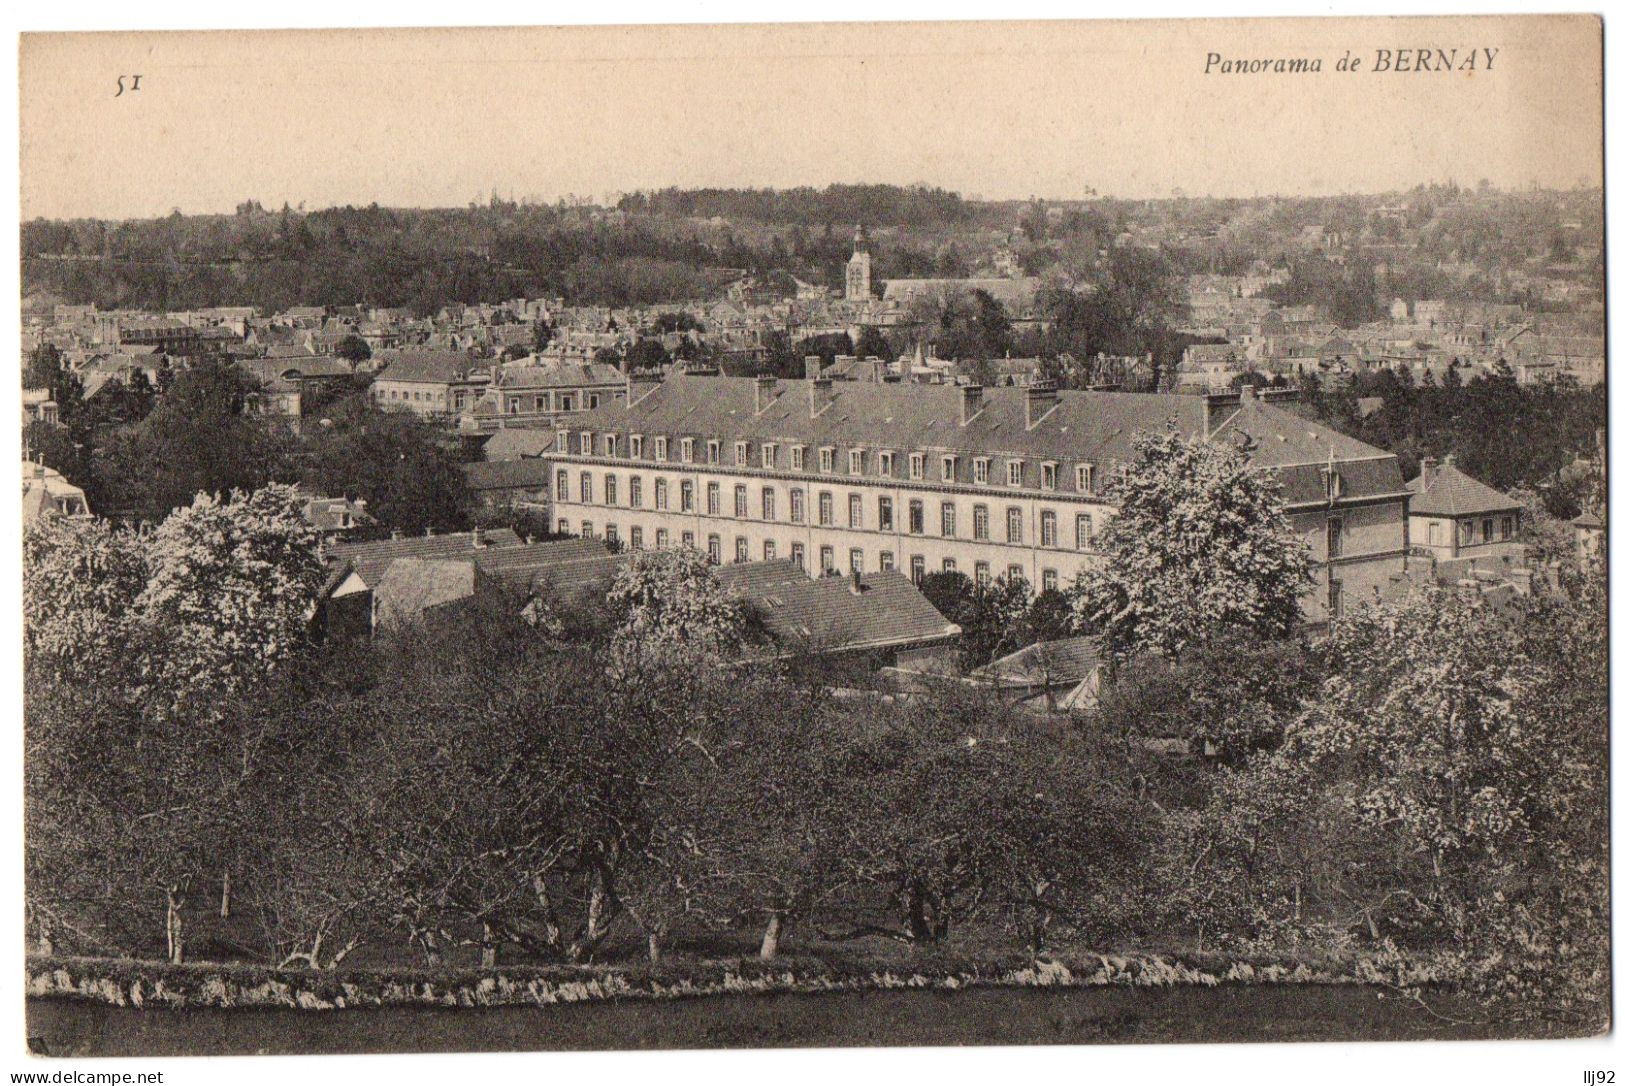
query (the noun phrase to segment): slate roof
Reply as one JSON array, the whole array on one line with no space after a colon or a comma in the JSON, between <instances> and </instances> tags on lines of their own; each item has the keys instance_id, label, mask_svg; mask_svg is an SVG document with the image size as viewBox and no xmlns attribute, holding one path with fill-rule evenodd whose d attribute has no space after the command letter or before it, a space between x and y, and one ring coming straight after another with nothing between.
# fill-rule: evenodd
<instances>
[{"instance_id":1,"label":"slate roof","mask_svg":"<svg viewBox=\"0 0 1625 1086\"><path fill-rule=\"evenodd\" d=\"M481 452L487 462L515 460L539 457L552 448L555 433L551 428L541 429L514 427L504 427L496 431L485 443Z\"/></svg>"},{"instance_id":2,"label":"slate roof","mask_svg":"<svg viewBox=\"0 0 1625 1086\"><path fill-rule=\"evenodd\" d=\"M747 596L753 595L770 587L788 582L800 582L810 579L807 573L795 560L784 558L713 566L712 573L725 588Z\"/></svg>"},{"instance_id":3,"label":"slate roof","mask_svg":"<svg viewBox=\"0 0 1625 1086\"><path fill-rule=\"evenodd\" d=\"M379 380L433 384L444 384L469 380L471 372L477 368L475 360L465 352L455 351L378 351L373 360L381 368L375 378Z\"/></svg>"},{"instance_id":4,"label":"slate roof","mask_svg":"<svg viewBox=\"0 0 1625 1086\"><path fill-rule=\"evenodd\" d=\"M1097 669L1102 659L1098 639L1087 635L1051 641L1040 642L993 661L975 672L977 678L1006 687L1021 687L1076 686Z\"/></svg>"},{"instance_id":5,"label":"slate roof","mask_svg":"<svg viewBox=\"0 0 1625 1086\"><path fill-rule=\"evenodd\" d=\"M862 592L854 593L850 576L812 578L791 559L717 565L711 570L724 588L746 599L755 608L768 632L788 651L825 651L891 647L945 640L961 631L937 611L906 575L896 570L871 572L861 577ZM623 554L557 564L536 579L565 602L580 603L606 591L631 556Z\"/></svg>"},{"instance_id":6,"label":"slate roof","mask_svg":"<svg viewBox=\"0 0 1625 1086\"><path fill-rule=\"evenodd\" d=\"M365 508L343 497L326 497L318 496L306 499L302 512L308 524L320 531L335 531L373 522L373 518L365 512ZM345 522L346 515L350 519Z\"/></svg>"},{"instance_id":7,"label":"slate roof","mask_svg":"<svg viewBox=\"0 0 1625 1086\"><path fill-rule=\"evenodd\" d=\"M1472 478L1448 462L1437 466L1430 485L1424 486L1422 475L1408 483L1407 488L1415 495L1410 502L1410 512L1414 514L1453 517L1502 512L1521 508L1521 502Z\"/></svg>"},{"instance_id":8,"label":"slate roof","mask_svg":"<svg viewBox=\"0 0 1625 1086\"><path fill-rule=\"evenodd\" d=\"M624 382L625 378L616 367L602 364L565 364L556 366L511 366L504 368L497 386L505 390L517 390L606 386Z\"/></svg>"},{"instance_id":9,"label":"slate roof","mask_svg":"<svg viewBox=\"0 0 1625 1086\"><path fill-rule=\"evenodd\" d=\"M535 458L472 462L459 465L469 489L475 491L496 491L514 489L537 489L547 487L549 466L546 461Z\"/></svg>"},{"instance_id":10,"label":"slate roof","mask_svg":"<svg viewBox=\"0 0 1625 1086\"><path fill-rule=\"evenodd\" d=\"M847 472L846 448L957 453L966 476L973 457L1026 459L1028 488L1037 485L1039 462L1053 460L1063 464L1058 491L1073 492L1070 466L1082 460L1104 465L1132 461L1134 432L1161 430L1171 418L1182 434L1196 438L1207 432L1209 405L1202 395L1064 391L1055 393L1054 405L1030 430L1027 426L1026 389L983 388L980 411L962 426L960 386L839 381L827 388L828 406L811 414L809 381L781 380L773 387L777 395L759 415L755 411L755 378L702 377L674 374L655 386L634 392L634 404L614 403L572 416L563 429L632 434L654 435L742 440L838 447L835 478ZM1222 409L1230 416L1213 430L1215 440L1231 440L1247 447L1254 463L1264 467L1301 469L1280 473L1290 502L1325 500L1325 483L1320 473L1331 459L1344 479L1344 495L1405 493L1397 457L1262 400L1245 398ZM1002 465L993 464L993 482L1003 482ZM927 479L935 479L939 465L927 464ZM868 471L874 471L877 458L870 455Z\"/></svg>"},{"instance_id":11,"label":"slate roof","mask_svg":"<svg viewBox=\"0 0 1625 1086\"><path fill-rule=\"evenodd\" d=\"M413 619L430 610L472 597L480 588L480 572L475 563L466 560L411 558L398 558L391 561L373 589L374 607L380 625Z\"/></svg>"},{"instance_id":12,"label":"slate roof","mask_svg":"<svg viewBox=\"0 0 1625 1086\"><path fill-rule=\"evenodd\" d=\"M955 637L961 630L937 611L906 575L896 569L862 574L860 591L853 592L851 576L779 581L748 594L766 627L786 650L804 649L818 651L871 649L928 643Z\"/></svg>"},{"instance_id":13,"label":"slate roof","mask_svg":"<svg viewBox=\"0 0 1625 1086\"><path fill-rule=\"evenodd\" d=\"M451 533L441 535L379 540L363 542L341 542L332 544L328 551L331 561L336 564L350 561L361 578L369 587L376 585L391 561L400 558L456 558L476 553L472 533ZM483 533L483 543L492 548L521 545L520 537L511 529L495 529Z\"/></svg>"},{"instance_id":14,"label":"slate roof","mask_svg":"<svg viewBox=\"0 0 1625 1086\"><path fill-rule=\"evenodd\" d=\"M549 572L559 567L565 567L610 556L607 547L601 540L572 538L545 542L498 547L487 547L471 553L472 560L484 574L511 590L523 594L547 581Z\"/></svg>"}]
</instances>

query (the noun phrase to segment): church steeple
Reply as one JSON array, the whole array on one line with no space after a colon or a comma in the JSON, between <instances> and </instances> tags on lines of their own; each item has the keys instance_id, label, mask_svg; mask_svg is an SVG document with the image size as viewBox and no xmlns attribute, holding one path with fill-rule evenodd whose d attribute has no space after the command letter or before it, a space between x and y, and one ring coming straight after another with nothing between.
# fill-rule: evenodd
<instances>
[{"instance_id":1,"label":"church steeple","mask_svg":"<svg viewBox=\"0 0 1625 1086\"><path fill-rule=\"evenodd\" d=\"M846 266L846 285L845 296L848 301L871 301L871 259L869 251L868 237L865 227L859 222L855 232L853 253Z\"/></svg>"}]
</instances>

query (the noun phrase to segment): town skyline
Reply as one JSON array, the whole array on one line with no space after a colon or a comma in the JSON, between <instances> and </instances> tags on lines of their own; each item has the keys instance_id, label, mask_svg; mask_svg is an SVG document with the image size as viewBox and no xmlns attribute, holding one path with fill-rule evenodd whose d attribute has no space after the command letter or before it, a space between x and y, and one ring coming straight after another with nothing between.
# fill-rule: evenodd
<instances>
[{"instance_id":1,"label":"town skyline","mask_svg":"<svg viewBox=\"0 0 1625 1086\"><path fill-rule=\"evenodd\" d=\"M1562 189L1601 184L1600 75L1571 63L1596 37L1596 21L1500 19L1469 25L1447 19L1306 24L1258 20L1176 23L836 24L121 34L25 35L22 44L22 217L118 219L227 212L246 199L276 205L449 207L497 194L540 202L648 188L821 186L853 178L896 184L930 183L984 200L1119 198L1313 196L1394 191L1430 181ZM1393 46L1399 25L1407 38L1441 44L1464 31L1500 42L1490 69L1422 77L1337 73L1340 57ZM1209 55L1313 57L1323 70L1311 73L1203 74ZM138 74L141 86L115 93L118 77ZM139 171L107 169L119 161L142 163ZM1486 130L1483 116L1514 118Z\"/></svg>"}]
</instances>

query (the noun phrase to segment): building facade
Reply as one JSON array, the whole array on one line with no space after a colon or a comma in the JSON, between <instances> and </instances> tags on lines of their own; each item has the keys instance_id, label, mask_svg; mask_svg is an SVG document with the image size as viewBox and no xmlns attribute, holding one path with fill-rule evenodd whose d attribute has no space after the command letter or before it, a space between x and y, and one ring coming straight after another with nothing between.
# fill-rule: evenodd
<instances>
[{"instance_id":1,"label":"building facade","mask_svg":"<svg viewBox=\"0 0 1625 1086\"><path fill-rule=\"evenodd\" d=\"M477 362L469 354L453 351L401 351L378 356L381 366L369 390L370 399L382 410L408 411L429 418L454 417L473 407L491 383L490 364Z\"/></svg>"},{"instance_id":2,"label":"building facade","mask_svg":"<svg viewBox=\"0 0 1625 1086\"><path fill-rule=\"evenodd\" d=\"M1396 458L1244 393L1202 397L855 382L674 376L659 384L630 386L625 401L576 416L558 428L549 453L553 527L558 531L612 539L634 549L692 545L721 562L790 558L815 574L898 568L917 581L930 571L958 571L984 585L999 577L1026 579L1037 590L1066 587L1099 560L1097 536L1114 512L1106 493L1110 482L1133 458L1132 435L1173 422L1185 435L1236 442L1283 483L1291 522L1310 544L1318 576L1304 611L1315 622L1351 600L1379 592L1404 568L1406 492Z\"/></svg>"}]
</instances>

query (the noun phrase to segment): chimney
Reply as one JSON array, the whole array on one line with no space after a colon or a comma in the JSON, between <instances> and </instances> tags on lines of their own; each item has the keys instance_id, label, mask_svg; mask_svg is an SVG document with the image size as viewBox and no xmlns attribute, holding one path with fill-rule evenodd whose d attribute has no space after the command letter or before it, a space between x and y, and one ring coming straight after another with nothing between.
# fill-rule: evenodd
<instances>
[{"instance_id":1,"label":"chimney","mask_svg":"<svg viewBox=\"0 0 1625 1086\"><path fill-rule=\"evenodd\" d=\"M760 375L755 378L754 384L755 402L755 413L760 415L777 397L776 378L771 375Z\"/></svg>"},{"instance_id":2,"label":"chimney","mask_svg":"<svg viewBox=\"0 0 1625 1086\"><path fill-rule=\"evenodd\" d=\"M1421 483L1423 491L1430 489L1437 474L1438 462L1435 457L1424 457L1421 462Z\"/></svg>"},{"instance_id":3,"label":"chimney","mask_svg":"<svg viewBox=\"0 0 1625 1086\"><path fill-rule=\"evenodd\" d=\"M819 355L804 355L805 378L810 381L819 379L822 371L822 364Z\"/></svg>"},{"instance_id":4,"label":"chimney","mask_svg":"<svg viewBox=\"0 0 1625 1086\"><path fill-rule=\"evenodd\" d=\"M402 538L402 532L398 527L391 530L390 539L397 541Z\"/></svg>"},{"instance_id":5,"label":"chimney","mask_svg":"<svg viewBox=\"0 0 1625 1086\"><path fill-rule=\"evenodd\" d=\"M855 568L850 571L850 590L853 595L861 595L863 588L860 572Z\"/></svg>"},{"instance_id":6,"label":"chimney","mask_svg":"<svg viewBox=\"0 0 1625 1086\"><path fill-rule=\"evenodd\" d=\"M477 526L471 530L471 542L474 549L482 549L486 544L481 528Z\"/></svg>"},{"instance_id":7,"label":"chimney","mask_svg":"<svg viewBox=\"0 0 1625 1086\"><path fill-rule=\"evenodd\" d=\"M1033 384L1026 389L1026 429L1031 430L1058 405L1058 392L1054 383L1045 381Z\"/></svg>"},{"instance_id":8,"label":"chimney","mask_svg":"<svg viewBox=\"0 0 1625 1086\"><path fill-rule=\"evenodd\" d=\"M1255 386L1251 382L1242 384L1240 391L1240 397L1242 401L1254 401L1257 397L1257 391Z\"/></svg>"},{"instance_id":9,"label":"chimney","mask_svg":"<svg viewBox=\"0 0 1625 1086\"><path fill-rule=\"evenodd\" d=\"M968 424L982 409L983 387L977 384L960 386L961 403L960 422L962 426Z\"/></svg>"},{"instance_id":10,"label":"chimney","mask_svg":"<svg viewBox=\"0 0 1625 1086\"><path fill-rule=\"evenodd\" d=\"M833 380L827 377L817 377L808 381L810 414L815 418L831 404Z\"/></svg>"}]
</instances>

